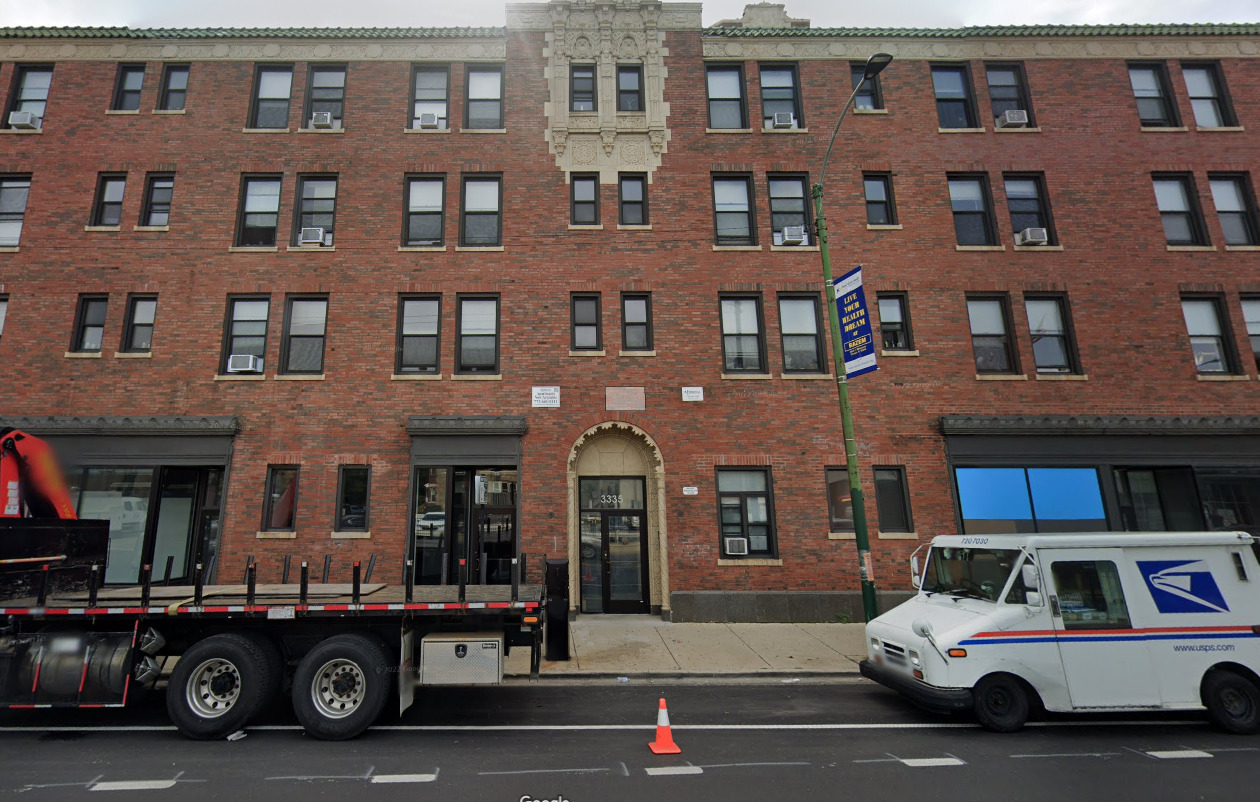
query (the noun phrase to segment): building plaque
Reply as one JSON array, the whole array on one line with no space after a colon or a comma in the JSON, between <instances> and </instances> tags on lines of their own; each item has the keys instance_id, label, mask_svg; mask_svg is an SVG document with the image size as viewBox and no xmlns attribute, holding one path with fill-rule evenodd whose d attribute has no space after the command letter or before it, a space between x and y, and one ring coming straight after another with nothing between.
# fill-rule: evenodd
<instances>
[{"instance_id":1,"label":"building plaque","mask_svg":"<svg viewBox=\"0 0 1260 802\"><path fill-rule=\"evenodd\" d=\"M645 389L641 387L606 387L606 411L645 411Z\"/></svg>"}]
</instances>

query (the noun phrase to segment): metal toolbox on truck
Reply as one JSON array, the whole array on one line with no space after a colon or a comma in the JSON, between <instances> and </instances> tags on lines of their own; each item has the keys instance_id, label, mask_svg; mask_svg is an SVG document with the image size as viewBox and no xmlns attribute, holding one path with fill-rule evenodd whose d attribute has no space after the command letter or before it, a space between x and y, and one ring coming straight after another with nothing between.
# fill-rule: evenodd
<instances>
[{"instance_id":1,"label":"metal toolbox on truck","mask_svg":"<svg viewBox=\"0 0 1260 802\"><path fill-rule=\"evenodd\" d=\"M479 633L431 633L422 637L420 661L420 685L474 685L497 684L502 683L503 667L504 637L502 633L483 632Z\"/></svg>"}]
</instances>

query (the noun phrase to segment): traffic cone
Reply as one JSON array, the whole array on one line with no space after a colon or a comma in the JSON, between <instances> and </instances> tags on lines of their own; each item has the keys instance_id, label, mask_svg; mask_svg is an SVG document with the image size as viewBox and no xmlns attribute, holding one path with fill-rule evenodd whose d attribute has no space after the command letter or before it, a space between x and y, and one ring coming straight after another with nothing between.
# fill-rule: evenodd
<instances>
[{"instance_id":1,"label":"traffic cone","mask_svg":"<svg viewBox=\"0 0 1260 802\"><path fill-rule=\"evenodd\" d=\"M675 743L672 736L665 699L661 697L659 705L655 742L649 743L649 747L654 754L678 754L682 751Z\"/></svg>"}]
</instances>

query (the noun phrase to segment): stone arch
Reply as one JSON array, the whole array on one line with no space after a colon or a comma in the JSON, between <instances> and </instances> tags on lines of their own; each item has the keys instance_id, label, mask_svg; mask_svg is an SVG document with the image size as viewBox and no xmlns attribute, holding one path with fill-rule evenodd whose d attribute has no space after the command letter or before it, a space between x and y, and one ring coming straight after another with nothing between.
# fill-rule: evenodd
<instances>
[{"instance_id":1,"label":"stone arch","mask_svg":"<svg viewBox=\"0 0 1260 802\"><path fill-rule=\"evenodd\" d=\"M650 609L667 617L670 610L667 524L665 506L665 470L661 452L653 438L640 428L630 423L618 421L608 421L588 428L574 441L566 465L567 505L567 550L570 567L570 610L577 610L580 598L579 476L620 475L641 475L645 477L646 534L648 543L648 576Z\"/></svg>"}]
</instances>

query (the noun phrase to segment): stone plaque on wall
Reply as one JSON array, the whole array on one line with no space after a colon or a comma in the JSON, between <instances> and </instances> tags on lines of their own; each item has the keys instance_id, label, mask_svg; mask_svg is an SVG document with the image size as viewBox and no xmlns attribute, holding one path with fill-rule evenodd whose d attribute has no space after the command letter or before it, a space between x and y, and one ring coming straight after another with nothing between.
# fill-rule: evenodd
<instances>
[{"instance_id":1,"label":"stone plaque on wall","mask_svg":"<svg viewBox=\"0 0 1260 802\"><path fill-rule=\"evenodd\" d=\"M645 389L641 387L606 387L606 411L645 411Z\"/></svg>"}]
</instances>

